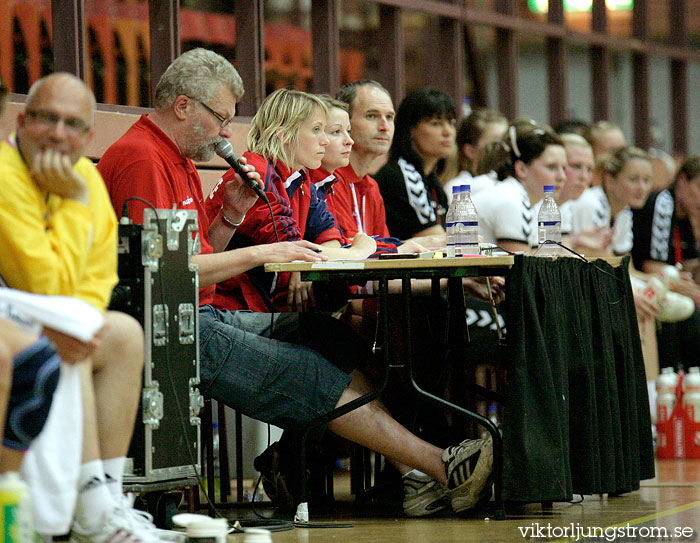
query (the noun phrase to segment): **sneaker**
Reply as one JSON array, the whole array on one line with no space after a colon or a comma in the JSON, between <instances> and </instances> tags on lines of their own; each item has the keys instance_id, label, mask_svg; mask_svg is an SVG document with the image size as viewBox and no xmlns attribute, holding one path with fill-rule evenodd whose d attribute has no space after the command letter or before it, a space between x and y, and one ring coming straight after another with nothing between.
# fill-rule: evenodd
<instances>
[{"instance_id":1,"label":"sneaker","mask_svg":"<svg viewBox=\"0 0 700 543\"><path fill-rule=\"evenodd\" d=\"M282 457L277 443L274 443L254 459L254 468L261 473L261 477L263 488L268 497L282 513L293 513L296 509L297 502L292 491L289 486L291 482L288 476L283 472L282 465Z\"/></svg>"},{"instance_id":2,"label":"sneaker","mask_svg":"<svg viewBox=\"0 0 700 543\"><path fill-rule=\"evenodd\" d=\"M426 474L417 474L410 472L402 476L404 491L403 510L406 515L412 517L418 517L427 516L447 508L449 504L446 498L445 491L441 484L436 481Z\"/></svg>"},{"instance_id":3,"label":"sneaker","mask_svg":"<svg viewBox=\"0 0 700 543\"><path fill-rule=\"evenodd\" d=\"M126 508L122 502L116 506L111 512L106 515L101 526L94 531L89 532L81 527L77 522L73 523L70 539L70 543L163 543L173 541L162 536L159 530L149 522L148 525L135 517L133 508Z\"/></svg>"},{"instance_id":4,"label":"sneaker","mask_svg":"<svg viewBox=\"0 0 700 543\"><path fill-rule=\"evenodd\" d=\"M127 495L122 494L120 504L119 513L128 516L133 522L142 526L144 530L150 531L154 531L157 537L161 540L176 543L185 543L186 539L186 534L182 532L170 530L160 529L155 526L153 516L148 512L137 509L133 506L136 497L130 493Z\"/></svg>"},{"instance_id":5,"label":"sneaker","mask_svg":"<svg viewBox=\"0 0 700 543\"><path fill-rule=\"evenodd\" d=\"M491 436L485 439L471 440L466 440L456 446L450 447L443 452L442 459L445 464L445 468L447 479L447 485L446 494L450 499L453 511L457 513L473 508L487 493L490 497L490 485L493 457L493 445Z\"/></svg>"}]
</instances>

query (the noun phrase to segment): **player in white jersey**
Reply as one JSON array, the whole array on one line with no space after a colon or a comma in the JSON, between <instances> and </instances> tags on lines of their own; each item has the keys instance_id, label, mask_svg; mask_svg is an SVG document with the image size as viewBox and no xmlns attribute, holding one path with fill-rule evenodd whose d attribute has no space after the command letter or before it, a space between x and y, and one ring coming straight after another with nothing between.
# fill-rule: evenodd
<instances>
[{"instance_id":1,"label":"player in white jersey","mask_svg":"<svg viewBox=\"0 0 700 543\"><path fill-rule=\"evenodd\" d=\"M482 162L486 161L492 164L500 181L493 188L477 194L473 198L479 217L480 234L486 242L495 243L509 251L529 251L536 218L535 206L543 197L543 185L554 185L557 199L565 182L566 153L560 138L549 129L535 124L519 122L510 126L503 141L487 144L482 157Z\"/></svg>"}]
</instances>

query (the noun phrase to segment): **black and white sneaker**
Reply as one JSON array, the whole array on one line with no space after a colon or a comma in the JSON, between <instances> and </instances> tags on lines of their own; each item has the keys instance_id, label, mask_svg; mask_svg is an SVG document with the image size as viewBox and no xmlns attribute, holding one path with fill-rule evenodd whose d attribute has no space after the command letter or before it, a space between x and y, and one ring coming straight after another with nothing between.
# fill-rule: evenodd
<instances>
[{"instance_id":1,"label":"black and white sneaker","mask_svg":"<svg viewBox=\"0 0 700 543\"><path fill-rule=\"evenodd\" d=\"M450 447L443 452L442 459L445 464L445 468L447 479L447 487L446 494L450 499L453 511L457 513L473 508L479 501L491 479L491 474L493 462L493 445L491 436L485 439L471 440L466 440L456 446Z\"/></svg>"},{"instance_id":2,"label":"black and white sneaker","mask_svg":"<svg viewBox=\"0 0 700 543\"><path fill-rule=\"evenodd\" d=\"M426 474L417 474L410 472L402 476L404 490L403 511L407 516L416 517L428 516L445 509L449 506L449 502L446 496L445 491L442 485Z\"/></svg>"}]
</instances>

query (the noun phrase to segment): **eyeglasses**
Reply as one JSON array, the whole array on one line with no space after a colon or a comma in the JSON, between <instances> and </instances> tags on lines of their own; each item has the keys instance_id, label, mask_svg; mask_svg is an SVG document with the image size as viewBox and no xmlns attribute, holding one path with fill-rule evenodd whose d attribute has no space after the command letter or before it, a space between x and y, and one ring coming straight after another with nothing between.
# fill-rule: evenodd
<instances>
[{"instance_id":1,"label":"eyeglasses","mask_svg":"<svg viewBox=\"0 0 700 543\"><path fill-rule=\"evenodd\" d=\"M234 117L227 118L218 113L206 104L200 100L192 99L199 103L209 112L220 121L220 129L222 129L229 125L232 121Z\"/></svg>"},{"instance_id":2,"label":"eyeglasses","mask_svg":"<svg viewBox=\"0 0 700 543\"><path fill-rule=\"evenodd\" d=\"M66 131L74 135L82 135L86 133L90 130L90 125L82 119L75 117L64 118L54 112L45 110L26 110L26 114L36 122L53 128L61 122L63 122Z\"/></svg>"}]
</instances>

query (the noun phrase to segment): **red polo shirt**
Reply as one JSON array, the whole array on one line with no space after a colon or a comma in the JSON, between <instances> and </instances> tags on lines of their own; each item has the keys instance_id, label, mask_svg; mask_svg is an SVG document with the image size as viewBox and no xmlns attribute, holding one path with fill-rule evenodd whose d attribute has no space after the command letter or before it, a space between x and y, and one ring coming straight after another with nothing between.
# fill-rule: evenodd
<instances>
[{"instance_id":1,"label":"red polo shirt","mask_svg":"<svg viewBox=\"0 0 700 543\"><path fill-rule=\"evenodd\" d=\"M198 223L202 254L211 254L213 250L209 242L209 222L202 201L201 181L192 160L182 157L175 143L144 114L128 131L105 152L97 167L105 181L109 194L118 217L121 217L123 204L127 198L136 196L150 202L157 208L171 209L174 203L179 209L195 209L198 213ZM129 216L134 222L142 223L145 204L136 200L132 200L127 203ZM200 289L200 305L212 303L215 289L215 284Z\"/></svg>"}]
</instances>

